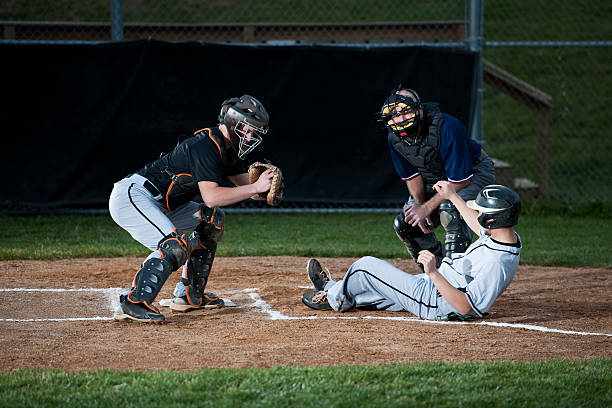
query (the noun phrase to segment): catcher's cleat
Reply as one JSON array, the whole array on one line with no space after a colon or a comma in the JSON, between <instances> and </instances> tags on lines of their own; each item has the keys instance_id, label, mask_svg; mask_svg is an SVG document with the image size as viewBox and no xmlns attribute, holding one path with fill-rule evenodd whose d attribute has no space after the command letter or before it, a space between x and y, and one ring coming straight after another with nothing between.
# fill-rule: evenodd
<instances>
[{"instance_id":1,"label":"catcher's cleat","mask_svg":"<svg viewBox=\"0 0 612 408\"><path fill-rule=\"evenodd\" d=\"M310 308L317 310L332 310L332 308L329 304L327 298L327 291L311 291L305 292L302 296L302 302Z\"/></svg>"},{"instance_id":2,"label":"catcher's cleat","mask_svg":"<svg viewBox=\"0 0 612 408\"><path fill-rule=\"evenodd\" d=\"M186 296L178 297L173 297L169 305L170 309L174 311L187 312L192 310L203 309L210 309L219 308L224 306L224 301L212 292L204 292L202 299L202 304L198 306L194 306L189 303Z\"/></svg>"},{"instance_id":3,"label":"catcher's cleat","mask_svg":"<svg viewBox=\"0 0 612 408\"><path fill-rule=\"evenodd\" d=\"M114 314L114 320L119 321L150 323L163 323L165 319L164 315L154 308L150 309L140 304L129 301L125 295L120 295L120 304Z\"/></svg>"},{"instance_id":4,"label":"catcher's cleat","mask_svg":"<svg viewBox=\"0 0 612 408\"><path fill-rule=\"evenodd\" d=\"M308 275L314 286L317 291L323 291L326 285L330 280L329 271L324 271L318 260L313 258L308 261L307 266L307 271Z\"/></svg>"}]
</instances>

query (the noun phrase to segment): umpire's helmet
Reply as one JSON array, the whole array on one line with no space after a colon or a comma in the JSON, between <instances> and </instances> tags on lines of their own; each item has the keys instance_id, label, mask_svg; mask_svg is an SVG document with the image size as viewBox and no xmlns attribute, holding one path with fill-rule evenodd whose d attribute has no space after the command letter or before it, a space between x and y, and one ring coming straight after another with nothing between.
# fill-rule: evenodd
<instances>
[{"instance_id":1,"label":"umpire's helmet","mask_svg":"<svg viewBox=\"0 0 612 408\"><path fill-rule=\"evenodd\" d=\"M419 129L422 122L422 111L423 105L416 91L400 87L389 96L381 107L379 121L385 127L410 144L415 143L419 137ZM408 115L404 120L398 121L397 116Z\"/></svg>"},{"instance_id":2,"label":"umpire's helmet","mask_svg":"<svg viewBox=\"0 0 612 408\"><path fill-rule=\"evenodd\" d=\"M489 229L499 228L513 226L517 224L521 209L521 203L518 194L509 188L501 185L488 185L479 192L475 200L471 200L466 203L469 208L483 212L478 218L479 224L483 227Z\"/></svg>"},{"instance_id":3,"label":"umpire's helmet","mask_svg":"<svg viewBox=\"0 0 612 408\"><path fill-rule=\"evenodd\" d=\"M241 160L256 147L262 140L262 136L268 132L269 126L269 116L263 105L256 99L249 95L243 95L239 98L232 98L225 100L222 104L221 110L218 117L219 122L227 126L231 138L234 145L238 144L238 156Z\"/></svg>"}]
</instances>

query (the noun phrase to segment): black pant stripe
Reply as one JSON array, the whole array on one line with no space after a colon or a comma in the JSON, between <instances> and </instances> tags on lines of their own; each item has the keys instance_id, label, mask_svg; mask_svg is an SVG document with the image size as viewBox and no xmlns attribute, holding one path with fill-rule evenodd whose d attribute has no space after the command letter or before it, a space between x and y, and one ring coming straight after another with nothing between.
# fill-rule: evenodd
<instances>
[{"instance_id":1,"label":"black pant stripe","mask_svg":"<svg viewBox=\"0 0 612 408\"><path fill-rule=\"evenodd\" d=\"M344 295L348 298L347 287L348 279L354 274L358 272L362 272L372 277L382 283L388 287L404 296L413 301L428 308L436 309L439 307L436 305L430 305L412 297L379 278L366 270L360 269L355 269L345 277L344 281L343 290Z\"/></svg>"},{"instance_id":2,"label":"black pant stripe","mask_svg":"<svg viewBox=\"0 0 612 408\"><path fill-rule=\"evenodd\" d=\"M128 195L130 202L135 209L154 227L158 230L162 237L162 239L165 235L161 229L154 223L137 207L132 198L131 191L132 187L136 184L132 183L128 189Z\"/></svg>"}]
</instances>

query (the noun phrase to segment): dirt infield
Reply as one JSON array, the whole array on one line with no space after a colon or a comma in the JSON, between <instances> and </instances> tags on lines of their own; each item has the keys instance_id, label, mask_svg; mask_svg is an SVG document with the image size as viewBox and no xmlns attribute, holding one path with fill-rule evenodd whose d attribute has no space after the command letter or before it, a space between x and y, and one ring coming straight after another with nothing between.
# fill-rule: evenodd
<instances>
[{"instance_id":1,"label":"dirt infield","mask_svg":"<svg viewBox=\"0 0 612 408\"><path fill-rule=\"evenodd\" d=\"M228 258L218 257L215 263L207 289L233 301L237 307L182 313L162 309L168 320L163 326L110 321L118 290L130 283L141 258L102 258L50 261L0 261L0 366L2 370L25 368L60 368L71 371L105 368L141 370L152 369L187 370L205 367L267 367L287 365L383 364L431 360L454 361L487 360L536 360L567 357L576 358L612 357L612 269L520 267L509 289L493 304L490 318L468 324L427 322L415 319L408 313L358 311L343 313L312 311L301 304L300 295L311 285L305 273L306 257L252 257ZM354 258L321 258L334 277L340 277ZM175 272L163 289L158 300L169 296L180 275ZM418 272L411 260L388 260L411 273ZM16 291L15 288L46 289L39 291Z\"/></svg>"}]
</instances>

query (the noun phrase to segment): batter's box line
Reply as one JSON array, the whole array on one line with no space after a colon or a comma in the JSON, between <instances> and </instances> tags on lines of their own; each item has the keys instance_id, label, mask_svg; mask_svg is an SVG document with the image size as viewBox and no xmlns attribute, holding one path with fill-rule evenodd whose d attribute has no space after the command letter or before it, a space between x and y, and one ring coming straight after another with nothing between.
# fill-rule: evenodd
<instances>
[{"instance_id":1,"label":"batter's box line","mask_svg":"<svg viewBox=\"0 0 612 408\"><path fill-rule=\"evenodd\" d=\"M249 295L254 302L252 306L259 309L262 312L268 314L271 320L356 320L360 319L371 320L390 320L433 324L454 325L479 325L520 329L552 333L566 334L571 335L598 336L603 336L612 337L612 334L602 333L573 331L550 328L542 326L496 322L482 321L478 322L446 321L437 321L425 320L414 317L396 316L398 317L386 316L288 316L279 311L272 309L271 305L267 304L256 291L258 289L248 289Z\"/></svg>"},{"instance_id":2,"label":"batter's box line","mask_svg":"<svg viewBox=\"0 0 612 408\"><path fill-rule=\"evenodd\" d=\"M112 311L118 303L117 299L119 294L125 290L122 288L60 288L56 289L52 288L0 288L0 292L72 292L100 292L106 294L109 303L109 307ZM4 318L0 318L0 322L55 322L78 321L106 321L113 320L113 317L105 316L96 316L94 317L55 318L32 318L26 319Z\"/></svg>"},{"instance_id":3,"label":"batter's box line","mask_svg":"<svg viewBox=\"0 0 612 408\"><path fill-rule=\"evenodd\" d=\"M259 288L247 288L225 291L221 293L233 294L246 293L253 301L252 307L269 316L271 320L357 320L361 319L368 320L387 320L450 325L479 325L522 329L535 331L574 335L603 336L612 337L612 334L602 333L573 331L550 328L542 326L484 321L477 322L445 321L437 321L425 320L414 317L398 316L344 316L340 315L334 316L288 316L279 311L272 309L271 305L264 301L258 293ZM67 288L63 289L29 288L0 288L0 292L101 292L108 295L110 310L116 309L118 295L123 292L125 288ZM24 319L0 318L0 322L49 322L72 321L106 321L113 320L113 317L103 316L93 317L59 318L38 318Z\"/></svg>"}]
</instances>

